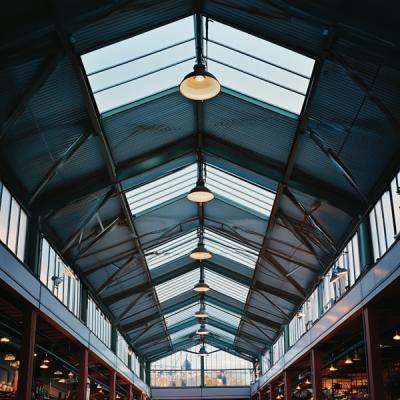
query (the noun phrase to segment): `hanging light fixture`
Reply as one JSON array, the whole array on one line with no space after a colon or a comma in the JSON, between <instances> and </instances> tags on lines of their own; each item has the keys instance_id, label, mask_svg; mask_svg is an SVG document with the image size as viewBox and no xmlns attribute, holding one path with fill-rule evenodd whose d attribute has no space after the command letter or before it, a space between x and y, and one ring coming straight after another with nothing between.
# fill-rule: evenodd
<instances>
[{"instance_id":1,"label":"hanging light fixture","mask_svg":"<svg viewBox=\"0 0 400 400\"><path fill-rule=\"evenodd\" d=\"M50 364L50 360L48 358L47 353L46 356L44 360L43 359L43 363L48 364Z\"/></svg>"},{"instance_id":2,"label":"hanging light fixture","mask_svg":"<svg viewBox=\"0 0 400 400\"><path fill-rule=\"evenodd\" d=\"M9 354L5 354L4 359L6 361L15 361L16 359L15 355L11 353L7 353Z\"/></svg>"},{"instance_id":3,"label":"hanging light fixture","mask_svg":"<svg viewBox=\"0 0 400 400\"><path fill-rule=\"evenodd\" d=\"M333 363L332 363L329 368L329 371L333 372L338 370Z\"/></svg>"},{"instance_id":4,"label":"hanging light fixture","mask_svg":"<svg viewBox=\"0 0 400 400\"><path fill-rule=\"evenodd\" d=\"M200 348L199 351L198 355L201 357L204 357L208 355L208 354L206 350L204 343Z\"/></svg>"},{"instance_id":5,"label":"hanging light fixture","mask_svg":"<svg viewBox=\"0 0 400 400\"><path fill-rule=\"evenodd\" d=\"M102 389L102 386L98 383L96 387L96 389Z\"/></svg>"},{"instance_id":6,"label":"hanging light fixture","mask_svg":"<svg viewBox=\"0 0 400 400\"><path fill-rule=\"evenodd\" d=\"M190 255L190 258L200 261L205 260L212 258L212 253L207 250L203 242L203 235L201 232L198 245L194 250L193 249Z\"/></svg>"},{"instance_id":7,"label":"hanging light fixture","mask_svg":"<svg viewBox=\"0 0 400 400\"><path fill-rule=\"evenodd\" d=\"M331 283L333 283L337 281L342 277L348 273L347 269L339 266L337 266L333 269L332 274L330 280Z\"/></svg>"},{"instance_id":8,"label":"hanging light fixture","mask_svg":"<svg viewBox=\"0 0 400 400\"><path fill-rule=\"evenodd\" d=\"M57 381L60 383L66 383L66 379L65 378L61 378Z\"/></svg>"},{"instance_id":9,"label":"hanging light fixture","mask_svg":"<svg viewBox=\"0 0 400 400\"><path fill-rule=\"evenodd\" d=\"M4 336L0 338L0 343L5 344L9 343L10 341L10 339L8 337Z\"/></svg>"},{"instance_id":10,"label":"hanging light fixture","mask_svg":"<svg viewBox=\"0 0 400 400\"><path fill-rule=\"evenodd\" d=\"M207 329L205 324L201 324L199 329L196 332L196 334L201 336L208 335L209 333L209 331Z\"/></svg>"},{"instance_id":11,"label":"hanging light fixture","mask_svg":"<svg viewBox=\"0 0 400 400\"><path fill-rule=\"evenodd\" d=\"M346 358L344 362L346 364L352 364L353 362L353 361L350 356L346 356Z\"/></svg>"},{"instance_id":12,"label":"hanging light fixture","mask_svg":"<svg viewBox=\"0 0 400 400\"><path fill-rule=\"evenodd\" d=\"M210 99L219 94L220 90L220 84L214 75L207 71L206 65L204 61L203 50L202 18L200 14L196 14L195 20L196 24L196 65L194 66L194 70L185 76L180 85L180 93L185 97L191 100L202 101Z\"/></svg>"},{"instance_id":13,"label":"hanging light fixture","mask_svg":"<svg viewBox=\"0 0 400 400\"><path fill-rule=\"evenodd\" d=\"M305 382L306 385L310 385L311 383L311 382L308 377Z\"/></svg>"},{"instance_id":14,"label":"hanging light fixture","mask_svg":"<svg viewBox=\"0 0 400 400\"><path fill-rule=\"evenodd\" d=\"M355 350L354 355L352 360L355 361L360 361L361 359L357 350Z\"/></svg>"},{"instance_id":15,"label":"hanging light fixture","mask_svg":"<svg viewBox=\"0 0 400 400\"><path fill-rule=\"evenodd\" d=\"M204 269L202 263L200 263L200 278L198 283L194 286L193 290L200 294L209 291L210 289L209 285L206 282L205 284Z\"/></svg>"},{"instance_id":16,"label":"hanging light fixture","mask_svg":"<svg viewBox=\"0 0 400 400\"><path fill-rule=\"evenodd\" d=\"M398 332L398 330L396 330L395 333L394 337L393 335L393 340L399 341L400 340L400 336Z\"/></svg>"},{"instance_id":17,"label":"hanging light fixture","mask_svg":"<svg viewBox=\"0 0 400 400\"><path fill-rule=\"evenodd\" d=\"M201 302L199 310L194 313L193 316L196 318L203 319L208 317L208 313L206 312L206 308L204 302L203 293L201 296Z\"/></svg>"},{"instance_id":18,"label":"hanging light fixture","mask_svg":"<svg viewBox=\"0 0 400 400\"><path fill-rule=\"evenodd\" d=\"M64 373L60 370L56 370L54 373L55 376L62 376L63 374Z\"/></svg>"},{"instance_id":19,"label":"hanging light fixture","mask_svg":"<svg viewBox=\"0 0 400 400\"><path fill-rule=\"evenodd\" d=\"M74 376L73 372L69 372L68 375L69 379L72 379Z\"/></svg>"},{"instance_id":20,"label":"hanging light fixture","mask_svg":"<svg viewBox=\"0 0 400 400\"><path fill-rule=\"evenodd\" d=\"M43 362L42 363L39 367L42 369L48 369L49 367L49 365L47 363Z\"/></svg>"}]
</instances>

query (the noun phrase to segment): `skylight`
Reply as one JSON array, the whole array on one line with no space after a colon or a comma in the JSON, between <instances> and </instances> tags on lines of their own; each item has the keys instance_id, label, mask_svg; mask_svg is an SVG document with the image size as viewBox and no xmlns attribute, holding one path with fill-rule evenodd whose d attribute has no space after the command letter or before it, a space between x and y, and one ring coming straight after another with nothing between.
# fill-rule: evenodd
<instances>
[{"instance_id":1,"label":"skylight","mask_svg":"<svg viewBox=\"0 0 400 400\"><path fill-rule=\"evenodd\" d=\"M161 303L174 297L191 290L198 281L199 279L199 273L198 269L197 269L181 275L168 281L158 285L154 287L160 302Z\"/></svg>"},{"instance_id":2,"label":"skylight","mask_svg":"<svg viewBox=\"0 0 400 400\"><path fill-rule=\"evenodd\" d=\"M184 337L188 335L196 334L195 333L198 326L198 325L194 323L193 325L183 329L170 335L171 342L174 344L175 343Z\"/></svg>"},{"instance_id":3,"label":"skylight","mask_svg":"<svg viewBox=\"0 0 400 400\"><path fill-rule=\"evenodd\" d=\"M216 327L211 325L207 325L207 329L209 330L210 334L216 336L217 338L221 338L226 341L232 342L233 343L235 339L235 335L234 335Z\"/></svg>"},{"instance_id":4,"label":"skylight","mask_svg":"<svg viewBox=\"0 0 400 400\"><path fill-rule=\"evenodd\" d=\"M197 167L195 163L189 166L136 188L126 193L127 200L133 215L136 215L144 211L149 210L161 204L166 203L179 197L187 194L195 183L197 174Z\"/></svg>"},{"instance_id":5,"label":"skylight","mask_svg":"<svg viewBox=\"0 0 400 400\"><path fill-rule=\"evenodd\" d=\"M243 303L247 302L246 301L249 290L249 287L246 286L232 280L222 275L206 269L205 272L205 279L208 285L214 290L220 293L233 298Z\"/></svg>"},{"instance_id":6,"label":"skylight","mask_svg":"<svg viewBox=\"0 0 400 400\"><path fill-rule=\"evenodd\" d=\"M255 250L247 246L240 244L238 241L232 240L226 237L216 233L208 229L205 229L204 237L204 241L206 246L212 253L220 255L227 258L231 260L242 264L252 269L254 269L258 259L258 251Z\"/></svg>"},{"instance_id":7,"label":"skylight","mask_svg":"<svg viewBox=\"0 0 400 400\"><path fill-rule=\"evenodd\" d=\"M178 85L181 80L193 67L195 59L195 53L193 17L183 19L128 39L105 47L82 56L82 60L100 113L113 109Z\"/></svg>"},{"instance_id":8,"label":"skylight","mask_svg":"<svg viewBox=\"0 0 400 400\"><path fill-rule=\"evenodd\" d=\"M280 46L220 23L215 22L209 22L208 31L208 68L219 80L221 85L288 111L299 114L302 107L314 64L314 60Z\"/></svg>"},{"instance_id":9,"label":"skylight","mask_svg":"<svg viewBox=\"0 0 400 400\"><path fill-rule=\"evenodd\" d=\"M220 308L210 304L206 302L206 309L209 316L210 317L219 321L222 321L233 327L237 328L239 326L241 318L239 315L231 312L226 311Z\"/></svg>"},{"instance_id":10,"label":"skylight","mask_svg":"<svg viewBox=\"0 0 400 400\"><path fill-rule=\"evenodd\" d=\"M199 302L196 302L196 303L190 306L181 309L175 312L165 315L165 319L166 325L168 328L172 326L182 322L188 319L193 318L193 314L199 309Z\"/></svg>"},{"instance_id":11,"label":"skylight","mask_svg":"<svg viewBox=\"0 0 400 400\"><path fill-rule=\"evenodd\" d=\"M190 252L197 244L198 240L196 230L188 233L177 238L167 242L161 245L157 246L145 251L145 255L147 264L150 270L166 263L170 262L183 256L189 256Z\"/></svg>"},{"instance_id":12,"label":"skylight","mask_svg":"<svg viewBox=\"0 0 400 400\"><path fill-rule=\"evenodd\" d=\"M270 214L275 198L275 193L244 180L236 176L207 164L207 172L206 183L210 190L220 199L263 218L267 218ZM156 207L170 202L187 194L195 184L197 179L197 165L193 164L163 177L131 190L126 193L127 200L131 211L134 216L139 216L145 212L150 211Z\"/></svg>"}]
</instances>

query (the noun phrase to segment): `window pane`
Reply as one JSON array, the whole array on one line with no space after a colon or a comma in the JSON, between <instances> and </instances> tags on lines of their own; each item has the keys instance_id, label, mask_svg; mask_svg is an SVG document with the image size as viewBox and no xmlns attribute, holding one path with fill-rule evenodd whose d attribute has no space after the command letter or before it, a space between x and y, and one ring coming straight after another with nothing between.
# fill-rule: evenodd
<instances>
[{"instance_id":1,"label":"window pane","mask_svg":"<svg viewBox=\"0 0 400 400\"><path fill-rule=\"evenodd\" d=\"M25 249L26 238L27 230L27 217L24 211L22 209L20 212L20 220L18 238L17 257L22 261L24 261Z\"/></svg>"},{"instance_id":2,"label":"window pane","mask_svg":"<svg viewBox=\"0 0 400 400\"><path fill-rule=\"evenodd\" d=\"M11 202L11 196L10 194L4 185L2 185L2 191L0 211L0 239L3 243L7 245L7 239L8 233L9 221Z\"/></svg>"},{"instance_id":3,"label":"window pane","mask_svg":"<svg viewBox=\"0 0 400 400\"><path fill-rule=\"evenodd\" d=\"M19 226L19 216L20 208L18 204L15 199L12 199L11 206L9 225L9 229L7 243L8 246L13 253L16 253L17 247L17 238Z\"/></svg>"}]
</instances>

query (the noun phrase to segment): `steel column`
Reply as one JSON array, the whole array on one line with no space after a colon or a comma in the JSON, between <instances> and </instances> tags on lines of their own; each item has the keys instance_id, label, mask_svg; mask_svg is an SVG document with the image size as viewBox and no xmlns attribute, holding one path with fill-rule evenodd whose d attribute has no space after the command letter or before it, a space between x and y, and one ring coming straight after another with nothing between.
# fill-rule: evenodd
<instances>
[{"instance_id":1,"label":"steel column","mask_svg":"<svg viewBox=\"0 0 400 400\"><path fill-rule=\"evenodd\" d=\"M364 334L367 363L368 380L369 390L369 399L374 400L381 400L384 396L384 388L383 373L381 355L379 329L379 322L376 309L372 306L367 306L362 310L363 316Z\"/></svg>"},{"instance_id":2,"label":"steel column","mask_svg":"<svg viewBox=\"0 0 400 400\"><path fill-rule=\"evenodd\" d=\"M109 400L116 400L116 372L117 371L113 370L111 372L110 370L109 385Z\"/></svg>"},{"instance_id":3,"label":"steel column","mask_svg":"<svg viewBox=\"0 0 400 400\"><path fill-rule=\"evenodd\" d=\"M19 375L17 393L17 399L22 400L31 400L32 396L32 384L33 370L34 354L36 334L37 314L37 310L33 308L30 308L25 311L22 334L21 345L21 365L19 371Z\"/></svg>"},{"instance_id":4,"label":"steel column","mask_svg":"<svg viewBox=\"0 0 400 400\"><path fill-rule=\"evenodd\" d=\"M359 246L360 258L361 270L365 271L371 267L374 263L374 259L372 241L371 228L369 219L367 216L359 226L358 231L358 242Z\"/></svg>"},{"instance_id":5,"label":"steel column","mask_svg":"<svg viewBox=\"0 0 400 400\"><path fill-rule=\"evenodd\" d=\"M205 386L205 368L204 357L200 357L201 373L201 382L200 386L203 387Z\"/></svg>"},{"instance_id":6,"label":"steel column","mask_svg":"<svg viewBox=\"0 0 400 400\"><path fill-rule=\"evenodd\" d=\"M323 400L322 386L321 369L321 359L320 352L316 349L312 349L310 355L310 362L312 383L313 395L314 400Z\"/></svg>"},{"instance_id":7,"label":"steel column","mask_svg":"<svg viewBox=\"0 0 400 400\"><path fill-rule=\"evenodd\" d=\"M150 362L146 362L145 373L146 377L145 382L148 386L150 386L151 380L151 371L150 366L151 368L151 364Z\"/></svg>"},{"instance_id":8,"label":"steel column","mask_svg":"<svg viewBox=\"0 0 400 400\"><path fill-rule=\"evenodd\" d=\"M284 399L287 400L291 400L292 398L292 394L293 390L292 385L292 375L289 370L285 370L283 373L284 387Z\"/></svg>"},{"instance_id":9,"label":"steel column","mask_svg":"<svg viewBox=\"0 0 400 400\"><path fill-rule=\"evenodd\" d=\"M274 382L271 382L269 385L269 400L275 400L275 394L276 386Z\"/></svg>"},{"instance_id":10,"label":"steel column","mask_svg":"<svg viewBox=\"0 0 400 400\"><path fill-rule=\"evenodd\" d=\"M78 374L78 400L86 400L87 398L87 391L88 369L88 349L84 347L83 346L80 350L80 358Z\"/></svg>"}]
</instances>

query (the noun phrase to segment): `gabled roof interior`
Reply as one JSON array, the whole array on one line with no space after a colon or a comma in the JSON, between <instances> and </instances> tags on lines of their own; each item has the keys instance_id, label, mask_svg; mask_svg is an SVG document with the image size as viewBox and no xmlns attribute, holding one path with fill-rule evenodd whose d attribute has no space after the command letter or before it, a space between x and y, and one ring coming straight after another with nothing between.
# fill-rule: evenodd
<instances>
[{"instance_id":1,"label":"gabled roof interior","mask_svg":"<svg viewBox=\"0 0 400 400\"><path fill-rule=\"evenodd\" d=\"M32 32L0 43L4 64L0 72L2 130L0 148L2 180L28 211L30 218L39 220L44 236L89 287L88 291L142 359L153 361L196 344L197 321L191 316L200 302L192 288L199 278L199 265L187 256L197 242L198 208L184 197L196 182L197 133L203 132L207 185L217 197L204 207L205 243L215 255L204 263L206 280L212 289L204 296L209 315L209 344L254 361L278 336L283 326L289 321L350 238L362 216L372 207L383 187L398 169L400 106L398 101L400 77L396 42L383 41L376 30L362 31L336 21L325 4L326 19L308 1L281 7L261 0L245 4L239 1L167 2L138 1L125 6L105 1L102 6L78 10L79 5L60 5L56 12L66 22L54 32L45 23L39 31L27 23ZM209 70L221 81L222 91L216 98L203 103L191 102L180 95L178 86L182 78L194 68L196 39L193 17L197 12L204 17L203 37Z\"/></svg>"}]
</instances>

